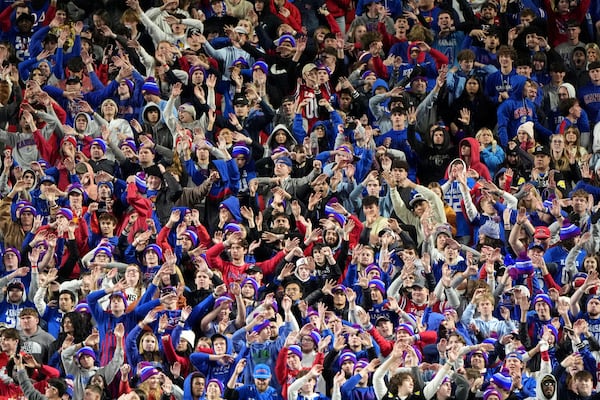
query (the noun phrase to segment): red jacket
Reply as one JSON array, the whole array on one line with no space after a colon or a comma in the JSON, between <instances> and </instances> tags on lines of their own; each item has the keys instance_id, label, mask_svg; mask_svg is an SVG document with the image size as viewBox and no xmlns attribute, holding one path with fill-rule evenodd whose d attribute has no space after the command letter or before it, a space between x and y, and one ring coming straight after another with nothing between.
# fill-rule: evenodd
<instances>
[{"instance_id":1,"label":"red jacket","mask_svg":"<svg viewBox=\"0 0 600 400\"><path fill-rule=\"evenodd\" d=\"M293 370L289 369L287 365L288 351L287 347L283 347L279 353L276 363L275 374L278 382L280 382L282 388L281 392L283 398L287 400L288 386L296 380L296 376L303 370L310 370L310 368L302 368L299 370ZM319 352L316 356L312 366L319 365L323 365L324 359L324 354Z\"/></svg>"},{"instance_id":2,"label":"red jacket","mask_svg":"<svg viewBox=\"0 0 600 400\"><path fill-rule=\"evenodd\" d=\"M206 252L207 262L210 268L219 270L222 274L224 283L228 285L233 282L237 282L240 283L246 277L246 270L253 264L245 263L241 266L237 266L230 262L224 261L220 256L224 249L223 243L216 244L218 245L213 246ZM255 263L255 265L261 268L265 276L270 275L274 273L277 265L284 257L285 255L284 251L280 251L272 258L262 262Z\"/></svg>"},{"instance_id":3,"label":"red jacket","mask_svg":"<svg viewBox=\"0 0 600 400\"><path fill-rule=\"evenodd\" d=\"M302 32L302 22L301 15L297 7L288 1L285 2L283 7L289 11L289 16L285 17L280 13L274 4L273 0L270 1L270 7L271 13L281 20L282 23L290 25L294 30L298 32Z\"/></svg>"}]
</instances>

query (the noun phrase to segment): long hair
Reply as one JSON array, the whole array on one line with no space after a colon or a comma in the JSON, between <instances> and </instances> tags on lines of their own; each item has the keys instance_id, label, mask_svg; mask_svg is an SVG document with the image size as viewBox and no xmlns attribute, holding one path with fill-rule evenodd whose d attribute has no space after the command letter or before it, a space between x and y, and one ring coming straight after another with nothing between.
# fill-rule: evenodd
<instances>
[{"instance_id":1,"label":"long hair","mask_svg":"<svg viewBox=\"0 0 600 400\"><path fill-rule=\"evenodd\" d=\"M149 331L144 331L140 336L138 342L138 351L144 361L150 361L163 362L162 357L160 352L158 339L153 332ZM142 342L146 336L152 336L156 342L154 350L150 351L146 351L143 349Z\"/></svg>"}]
</instances>

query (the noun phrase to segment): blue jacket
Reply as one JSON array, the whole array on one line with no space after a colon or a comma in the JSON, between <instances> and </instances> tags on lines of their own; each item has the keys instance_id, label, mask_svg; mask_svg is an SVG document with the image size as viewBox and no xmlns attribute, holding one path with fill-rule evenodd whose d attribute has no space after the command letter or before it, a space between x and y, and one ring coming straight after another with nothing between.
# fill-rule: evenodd
<instances>
[{"instance_id":1,"label":"blue jacket","mask_svg":"<svg viewBox=\"0 0 600 400\"><path fill-rule=\"evenodd\" d=\"M516 136L518 127L525 122L532 121L536 131L548 137L552 135L552 132L543 126L538 119L534 104L529 99L525 98L523 93L525 85L527 81L524 77L518 77L513 80L513 89L509 98L502 102L497 112L498 120L498 135L502 146L507 146L509 140Z\"/></svg>"}]
</instances>

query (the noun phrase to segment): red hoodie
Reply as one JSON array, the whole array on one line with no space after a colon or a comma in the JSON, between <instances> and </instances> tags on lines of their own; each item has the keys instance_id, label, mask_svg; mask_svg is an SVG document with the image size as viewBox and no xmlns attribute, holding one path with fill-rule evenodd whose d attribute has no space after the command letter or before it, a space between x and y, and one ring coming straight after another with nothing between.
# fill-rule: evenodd
<instances>
[{"instance_id":1,"label":"red hoodie","mask_svg":"<svg viewBox=\"0 0 600 400\"><path fill-rule=\"evenodd\" d=\"M468 137L461 140L459 144L459 154L461 159L467 164L467 168L475 170L479 175L487 181L492 181L492 179L488 169L480 160L480 147L479 143L476 139L471 137ZM465 141L469 144L471 148L470 162L466 162L466 161L460 153L460 149Z\"/></svg>"}]
</instances>

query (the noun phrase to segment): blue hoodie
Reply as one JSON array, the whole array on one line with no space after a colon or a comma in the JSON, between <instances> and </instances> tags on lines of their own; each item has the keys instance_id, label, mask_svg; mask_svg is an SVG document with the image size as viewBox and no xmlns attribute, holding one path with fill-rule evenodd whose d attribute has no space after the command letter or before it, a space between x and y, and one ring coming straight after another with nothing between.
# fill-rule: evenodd
<instances>
[{"instance_id":1,"label":"blue hoodie","mask_svg":"<svg viewBox=\"0 0 600 400\"><path fill-rule=\"evenodd\" d=\"M229 161L217 160L212 161L220 176L220 179L212 185L207 198L210 202L219 203L229 196L238 194L239 188L239 184L240 176L238 167L234 159L227 160Z\"/></svg>"},{"instance_id":2,"label":"blue hoodie","mask_svg":"<svg viewBox=\"0 0 600 400\"><path fill-rule=\"evenodd\" d=\"M534 126L536 131L548 137L552 135L552 132L546 128L539 122L535 108L535 104L530 100L524 97L524 89L527 81L526 78L518 76L513 81L513 89L509 98L502 102L497 111L498 121L498 135L502 146L506 147L509 140L515 137L519 126L526 122L530 121L534 122Z\"/></svg>"},{"instance_id":3,"label":"blue hoodie","mask_svg":"<svg viewBox=\"0 0 600 400\"><path fill-rule=\"evenodd\" d=\"M227 383L241 357L241 352L234 362L229 364L222 364L219 362L209 360L210 354L202 352L194 352L190 357L191 362L197 370L201 372L206 376L206 380L212 379L216 379L223 383ZM233 344L230 338L224 337L227 344L225 353L233 356Z\"/></svg>"},{"instance_id":4,"label":"blue hoodie","mask_svg":"<svg viewBox=\"0 0 600 400\"><path fill-rule=\"evenodd\" d=\"M186 377L184 381L183 390L183 395L182 399L185 400L199 400L204 398L204 393L200 396L195 398L192 394L192 380L197 376L202 377L202 374L198 372L193 372Z\"/></svg>"},{"instance_id":5,"label":"blue hoodie","mask_svg":"<svg viewBox=\"0 0 600 400\"><path fill-rule=\"evenodd\" d=\"M224 207L231 213L233 217L236 221L241 222L243 221L243 217L241 216L240 209L240 204L238 198L234 196L230 196L224 200L219 205Z\"/></svg>"}]
</instances>

